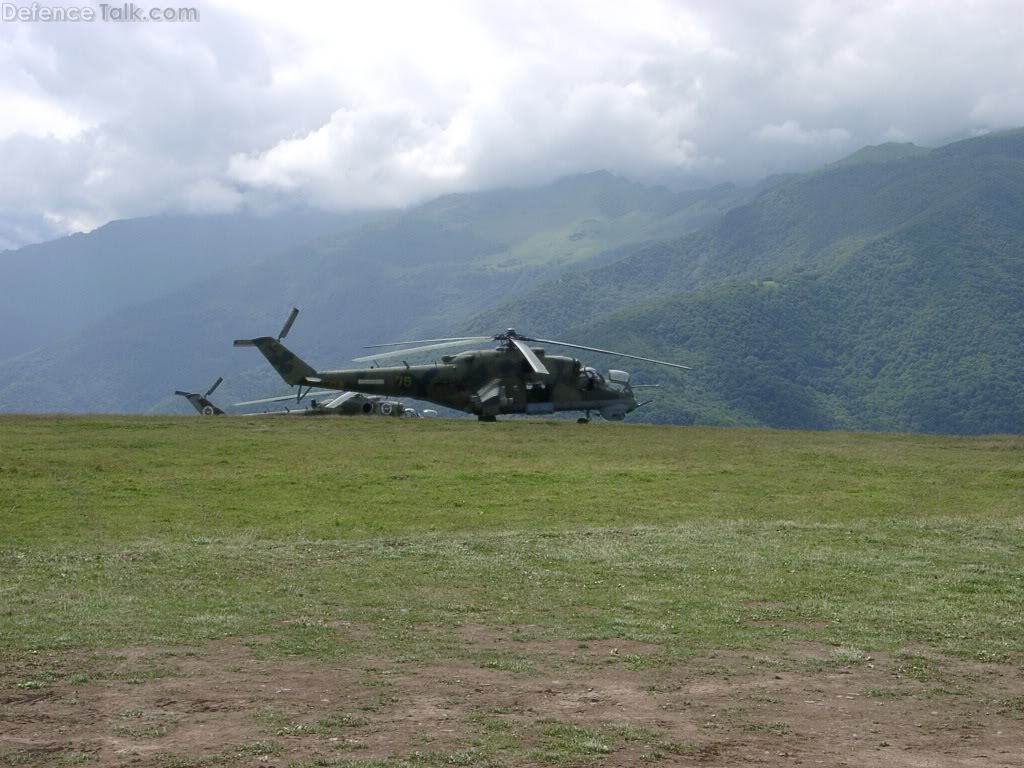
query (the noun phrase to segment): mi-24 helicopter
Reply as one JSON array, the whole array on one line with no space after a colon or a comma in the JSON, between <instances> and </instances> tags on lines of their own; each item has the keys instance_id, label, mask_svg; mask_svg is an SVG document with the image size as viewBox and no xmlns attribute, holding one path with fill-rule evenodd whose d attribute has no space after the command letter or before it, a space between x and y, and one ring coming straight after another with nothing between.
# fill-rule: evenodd
<instances>
[{"instance_id":1,"label":"mi-24 helicopter","mask_svg":"<svg viewBox=\"0 0 1024 768\"><path fill-rule=\"evenodd\" d=\"M223 377L219 377L212 386L203 394L179 390L175 390L175 395L186 398L199 414L205 416L220 415L224 415L224 411L212 403L209 399L212 394L219 386L223 381Z\"/></svg>"},{"instance_id":2,"label":"mi-24 helicopter","mask_svg":"<svg viewBox=\"0 0 1024 768\"><path fill-rule=\"evenodd\" d=\"M245 416L314 416L331 415L346 416L371 415L403 417L422 417L419 412L399 401L352 392L339 392L334 390L318 391L307 390L299 399L310 398L310 406L299 411L288 409L238 414ZM214 404L209 398L223 381L223 377L219 377L215 383L203 394L178 390L174 393L185 398L201 416L227 415L225 411ZM234 407L279 403L295 399L295 394L234 403ZM430 411L421 415L436 415L436 412Z\"/></svg>"},{"instance_id":3,"label":"mi-24 helicopter","mask_svg":"<svg viewBox=\"0 0 1024 768\"><path fill-rule=\"evenodd\" d=\"M609 370L607 378L575 358L547 354L545 349L531 345L544 344L618 356L685 370L687 366L645 357L555 340L528 337L510 329L493 336L471 336L398 342L368 346L379 351L354 359L354 363L374 361L374 367L326 371L318 371L282 344L300 311L294 308L278 336L236 340L234 346L256 346L287 384L298 387L299 398L304 387L335 389L417 399L474 414L482 421L494 421L499 414L549 414L558 411L583 411L581 422L587 422L594 411L606 419L619 421L642 405L636 399L628 371ZM439 363L412 366L403 360L401 366L379 367L378 360L407 357L416 353L484 343L497 341L497 347L444 355Z\"/></svg>"}]
</instances>

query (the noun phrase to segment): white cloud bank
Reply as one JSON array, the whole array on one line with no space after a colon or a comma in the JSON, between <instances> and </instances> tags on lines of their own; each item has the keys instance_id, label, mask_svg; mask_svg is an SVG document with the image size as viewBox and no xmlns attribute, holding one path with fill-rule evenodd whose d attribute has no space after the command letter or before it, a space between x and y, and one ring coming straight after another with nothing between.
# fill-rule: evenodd
<instances>
[{"instance_id":1,"label":"white cloud bank","mask_svg":"<svg viewBox=\"0 0 1024 768\"><path fill-rule=\"evenodd\" d=\"M538 182L603 167L638 179L746 180L833 160L866 144L897 139L926 143L1024 123L1024 17L1017 2L711 2L439 3L405 2L297 4L228 0L201 4L198 24L0 23L0 245L99 224L112 218L169 211L220 212L285 203L340 208L404 205L441 193Z\"/></svg>"}]
</instances>

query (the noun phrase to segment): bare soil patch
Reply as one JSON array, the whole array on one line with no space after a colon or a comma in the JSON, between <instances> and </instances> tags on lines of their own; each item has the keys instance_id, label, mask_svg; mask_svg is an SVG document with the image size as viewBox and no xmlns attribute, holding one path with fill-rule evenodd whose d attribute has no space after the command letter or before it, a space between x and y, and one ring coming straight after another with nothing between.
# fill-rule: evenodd
<instances>
[{"instance_id":1,"label":"bare soil patch","mask_svg":"<svg viewBox=\"0 0 1024 768\"><path fill-rule=\"evenodd\" d=\"M751 765L1024 766L1024 672L1016 667L929 656L921 651L888 657L804 643L766 654L727 651L688 659L666 659L659 646L616 640L585 641L537 638L529 630L462 626L466 658L426 664L363 655L330 662L302 657L264 659L245 641L224 641L193 651L140 648L93 654L44 655L5 666L0 698L0 764L51 765L286 765L299 761L410 759L425 764L453 759L509 765L557 764L746 766Z\"/></svg>"}]
</instances>

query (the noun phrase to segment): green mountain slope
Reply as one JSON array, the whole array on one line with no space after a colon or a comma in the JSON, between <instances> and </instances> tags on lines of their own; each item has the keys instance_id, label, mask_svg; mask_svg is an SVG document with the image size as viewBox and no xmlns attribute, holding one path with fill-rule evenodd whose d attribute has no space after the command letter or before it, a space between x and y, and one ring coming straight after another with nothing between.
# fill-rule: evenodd
<instances>
[{"instance_id":1,"label":"green mountain slope","mask_svg":"<svg viewBox=\"0 0 1024 768\"><path fill-rule=\"evenodd\" d=\"M825 167L832 168L868 163L888 162L913 157L918 157L928 154L930 150L910 143L898 143L891 142L883 144L863 147L845 158Z\"/></svg>"},{"instance_id":2,"label":"green mountain slope","mask_svg":"<svg viewBox=\"0 0 1024 768\"><path fill-rule=\"evenodd\" d=\"M1020 136L1006 141L993 136L952 145L923 154L914 153L886 162L841 163L806 175L787 178L763 192L750 204L737 207L698 233L674 241L656 243L602 269L574 272L500 306L480 318L480 327L490 327L501 317L521 327L548 329L564 328L582 319L632 306L652 298L695 289L734 276L769 277L775 271L801 265L837 264L875 239L883 237L922 216L955 207L1004 174L1013 174L1015 152L1019 153Z\"/></svg>"},{"instance_id":3,"label":"green mountain slope","mask_svg":"<svg viewBox=\"0 0 1024 768\"><path fill-rule=\"evenodd\" d=\"M752 192L728 187L682 194L636 184L602 172L564 180L540 189L509 190L446 197L410 210L380 216L196 283L171 285L164 294L119 310L79 328L77 335L0 364L0 411L120 411L179 410L185 407L171 393L179 387L201 387L221 374L228 380L218 393L223 401L279 390L280 383L259 357L230 348L231 338L276 331L292 304L304 312L291 337L297 349L321 366L341 366L366 343L442 331L572 265L606 263L658 237L677 237L706 223L714 215L749 199Z\"/></svg>"},{"instance_id":4,"label":"green mountain slope","mask_svg":"<svg viewBox=\"0 0 1024 768\"><path fill-rule=\"evenodd\" d=\"M557 330L599 345L626 348L695 364L700 369L688 375L644 372L667 386L649 407L649 418L668 421L761 424L784 427L877 429L961 433L1024 432L1024 133L1012 132L953 144L916 157L825 170L787 182L694 236L640 252L616 264L550 284L512 304L507 311L520 324L529 316L546 332ZM600 305L616 311L593 321Z\"/></svg>"},{"instance_id":5,"label":"green mountain slope","mask_svg":"<svg viewBox=\"0 0 1024 768\"><path fill-rule=\"evenodd\" d=\"M280 385L260 357L229 348L231 338L275 332L292 304L304 311L289 340L297 351L320 367L341 367L367 342L509 328L692 363L697 370L683 374L637 367L637 379L665 385L636 417L658 421L966 433L1024 431L1024 131L1011 131L926 150L908 145L873 146L807 175L779 178L755 191L727 187L682 194L637 185L602 172L566 180L543 188L445 197L417 208L361 221L228 273L173 286L137 306L124 305L65 339L0 364L0 410L162 411L184 409L169 392L178 387L200 387L225 374L222 400L276 391Z\"/></svg>"}]
</instances>

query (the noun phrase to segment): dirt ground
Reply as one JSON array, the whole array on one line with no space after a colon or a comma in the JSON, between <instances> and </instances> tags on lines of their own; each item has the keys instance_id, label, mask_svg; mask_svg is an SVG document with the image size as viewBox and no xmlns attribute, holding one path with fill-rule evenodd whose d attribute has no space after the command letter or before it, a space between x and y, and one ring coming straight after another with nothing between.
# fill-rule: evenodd
<instances>
[{"instance_id":1,"label":"dirt ground","mask_svg":"<svg viewBox=\"0 0 1024 768\"><path fill-rule=\"evenodd\" d=\"M869 656L822 646L792 644L770 654L722 652L672 663L645 664L658 649L627 641L516 641L513 634L482 627L461 628L469 661L426 664L364 656L326 662L305 657L267 658L253 641L222 641L192 652L146 648L87 655L40 655L31 661L5 665L0 701L0 765L291 765L391 759L423 764L579 765L624 766L638 765L1024 766L1024 672L1016 667L913 654Z\"/></svg>"}]
</instances>

